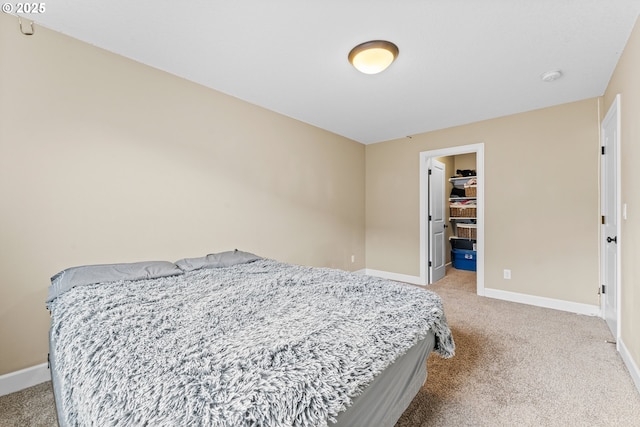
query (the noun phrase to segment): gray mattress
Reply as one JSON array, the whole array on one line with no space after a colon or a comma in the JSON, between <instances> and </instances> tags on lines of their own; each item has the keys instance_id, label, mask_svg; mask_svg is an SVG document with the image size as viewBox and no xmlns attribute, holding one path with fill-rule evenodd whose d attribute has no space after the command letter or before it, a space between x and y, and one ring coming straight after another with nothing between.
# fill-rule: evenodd
<instances>
[{"instance_id":1,"label":"gray mattress","mask_svg":"<svg viewBox=\"0 0 640 427\"><path fill-rule=\"evenodd\" d=\"M435 344L435 335L429 334L426 338L422 339L405 354L399 358L376 377L372 383L368 385L361 395L353 399L353 404L337 417L337 423L331 425L338 427L350 427L364 426L379 427L394 426L396 422L409 405L426 380L427 376L426 361Z\"/></svg>"},{"instance_id":2,"label":"gray mattress","mask_svg":"<svg viewBox=\"0 0 640 427\"><path fill-rule=\"evenodd\" d=\"M47 302L53 318L50 333L50 361L59 426L103 425L302 426L393 426L426 380L426 359L432 350L444 357L453 356L454 346L439 298L433 293L405 285L336 270L296 266L263 259L220 264L218 256L215 268L199 268L174 274L171 266L118 266L117 271L134 271L136 280L110 280L104 269L59 272ZM59 277L81 279L78 283L67 283Z\"/></svg>"}]
</instances>

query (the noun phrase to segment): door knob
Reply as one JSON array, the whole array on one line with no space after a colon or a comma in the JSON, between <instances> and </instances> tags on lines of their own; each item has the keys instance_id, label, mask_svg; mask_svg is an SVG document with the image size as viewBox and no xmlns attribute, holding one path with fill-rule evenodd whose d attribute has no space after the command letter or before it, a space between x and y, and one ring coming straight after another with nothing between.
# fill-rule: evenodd
<instances>
[{"instance_id":1,"label":"door knob","mask_svg":"<svg viewBox=\"0 0 640 427\"><path fill-rule=\"evenodd\" d=\"M610 243L612 242L617 243L617 236L612 237L614 238L610 237L607 237L607 242Z\"/></svg>"}]
</instances>

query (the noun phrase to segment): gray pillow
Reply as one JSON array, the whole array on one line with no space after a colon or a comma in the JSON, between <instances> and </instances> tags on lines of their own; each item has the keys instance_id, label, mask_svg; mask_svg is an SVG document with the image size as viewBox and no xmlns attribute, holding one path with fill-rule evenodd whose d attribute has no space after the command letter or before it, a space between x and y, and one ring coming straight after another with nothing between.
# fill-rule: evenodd
<instances>
[{"instance_id":1,"label":"gray pillow","mask_svg":"<svg viewBox=\"0 0 640 427\"><path fill-rule=\"evenodd\" d=\"M175 264L181 269L186 272L206 268L216 268L234 266L232 265L247 263L262 259L262 258L251 253L240 251L237 250L211 254L202 257L194 258L186 258L176 261Z\"/></svg>"},{"instance_id":2,"label":"gray pillow","mask_svg":"<svg viewBox=\"0 0 640 427\"><path fill-rule=\"evenodd\" d=\"M174 264L167 261L149 261L144 262L117 264L91 265L68 268L58 273L51 278L51 285L49 289L47 301L48 303L63 293L76 286L93 284L104 282L112 282L122 280L133 280L150 279L175 275L183 274L183 271Z\"/></svg>"}]
</instances>

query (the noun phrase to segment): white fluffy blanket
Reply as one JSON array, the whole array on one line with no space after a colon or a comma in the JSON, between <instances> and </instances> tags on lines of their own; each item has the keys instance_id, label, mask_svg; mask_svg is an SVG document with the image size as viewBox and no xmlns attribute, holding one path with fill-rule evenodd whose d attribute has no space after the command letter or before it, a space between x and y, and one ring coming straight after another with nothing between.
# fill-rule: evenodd
<instances>
[{"instance_id":1,"label":"white fluffy blanket","mask_svg":"<svg viewBox=\"0 0 640 427\"><path fill-rule=\"evenodd\" d=\"M294 266L270 260L261 260L225 268L197 270L180 276L79 286L58 297L49 304L52 315L52 355L60 381L58 397L69 425L132 426L325 426L356 397L371 380L431 330L436 334L436 352L445 357L453 356L454 346L438 295L415 287L337 270Z\"/></svg>"}]
</instances>

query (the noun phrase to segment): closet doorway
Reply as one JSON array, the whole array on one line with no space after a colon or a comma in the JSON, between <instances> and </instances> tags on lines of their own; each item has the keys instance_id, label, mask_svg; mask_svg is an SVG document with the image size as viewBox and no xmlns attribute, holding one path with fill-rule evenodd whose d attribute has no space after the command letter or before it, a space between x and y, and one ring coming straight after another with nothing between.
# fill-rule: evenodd
<instances>
[{"instance_id":1,"label":"closet doorway","mask_svg":"<svg viewBox=\"0 0 640 427\"><path fill-rule=\"evenodd\" d=\"M474 232L476 237L475 247L476 277L476 291L478 295L484 296L484 143L420 152L420 272L421 282L426 285L432 283L429 262L433 256L430 250L432 240L432 229L429 218L429 212L433 207L430 200L430 190L429 169L433 159L447 164L446 174L448 178L456 174L456 169L473 169L469 167L456 167L454 160L458 158L460 166L469 165L475 155L475 167L477 183L476 189L475 226ZM447 187L447 196L444 200L445 206L439 206L449 214L449 195L450 187ZM447 240L447 262L450 262L451 252L451 246ZM449 225L447 233L450 237L456 225L451 225L451 221L447 221Z\"/></svg>"}]
</instances>

